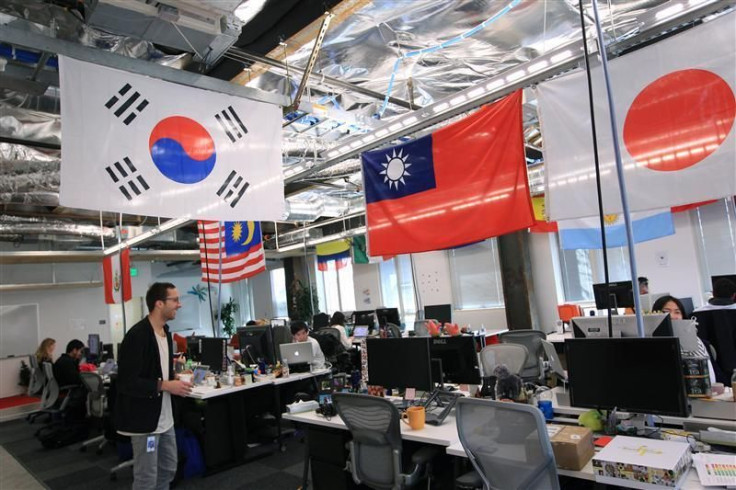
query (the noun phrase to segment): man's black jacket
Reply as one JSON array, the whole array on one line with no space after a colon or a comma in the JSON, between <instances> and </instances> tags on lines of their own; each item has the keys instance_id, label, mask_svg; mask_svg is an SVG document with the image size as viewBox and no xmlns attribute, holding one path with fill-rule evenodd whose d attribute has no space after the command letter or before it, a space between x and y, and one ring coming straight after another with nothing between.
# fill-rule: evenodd
<instances>
[{"instance_id":1,"label":"man's black jacket","mask_svg":"<svg viewBox=\"0 0 736 490\"><path fill-rule=\"evenodd\" d=\"M81 386L82 384L81 376L79 370L79 362L64 352L57 360L54 364L53 369L54 378L59 386Z\"/></svg>"},{"instance_id":2,"label":"man's black jacket","mask_svg":"<svg viewBox=\"0 0 736 490\"><path fill-rule=\"evenodd\" d=\"M124 337L118 356L117 392L115 410L115 422L117 431L144 434L151 433L156 429L162 408L162 392L159 392L159 382L162 378L162 373L159 352L154 330L147 316L131 328ZM166 334L169 353L172 353L172 339L167 324L164 328ZM169 354L169 379L174 379L173 357Z\"/></svg>"}]
</instances>

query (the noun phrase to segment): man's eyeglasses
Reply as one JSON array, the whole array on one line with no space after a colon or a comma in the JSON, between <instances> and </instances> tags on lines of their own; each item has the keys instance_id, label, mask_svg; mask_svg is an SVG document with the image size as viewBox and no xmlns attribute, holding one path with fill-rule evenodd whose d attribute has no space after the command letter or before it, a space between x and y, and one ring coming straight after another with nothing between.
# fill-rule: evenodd
<instances>
[{"instance_id":1,"label":"man's eyeglasses","mask_svg":"<svg viewBox=\"0 0 736 490\"><path fill-rule=\"evenodd\" d=\"M180 297L168 297L167 296L166 301L174 301L175 303L179 303L180 301Z\"/></svg>"}]
</instances>

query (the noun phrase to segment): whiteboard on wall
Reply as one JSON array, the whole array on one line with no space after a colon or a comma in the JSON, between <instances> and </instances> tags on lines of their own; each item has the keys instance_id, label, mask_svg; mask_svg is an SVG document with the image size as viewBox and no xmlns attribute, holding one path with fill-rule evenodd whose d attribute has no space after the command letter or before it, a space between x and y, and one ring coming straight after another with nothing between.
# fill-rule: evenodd
<instances>
[{"instance_id":1,"label":"whiteboard on wall","mask_svg":"<svg viewBox=\"0 0 736 490\"><path fill-rule=\"evenodd\" d=\"M12 356L21 356L34 354L39 344L39 309L38 304L28 304L26 305L0 305L0 358L4 358Z\"/></svg>"}]
</instances>

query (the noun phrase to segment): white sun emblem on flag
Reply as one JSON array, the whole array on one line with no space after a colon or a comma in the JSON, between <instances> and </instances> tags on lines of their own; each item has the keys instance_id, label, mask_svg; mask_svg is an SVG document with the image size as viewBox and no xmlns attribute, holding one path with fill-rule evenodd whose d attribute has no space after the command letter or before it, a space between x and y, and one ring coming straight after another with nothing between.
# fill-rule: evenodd
<instances>
[{"instance_id":1,"label":"white sun emblem on flag","mask_svg":"<svg viewBox=\"0 0 736 490\"><path fill-rule=\"evenodd\" d=\"M409 155L404 156L402 148L397 155L395 149L394 149L391 155L386 154L387 162L381 164L385 169L379 173L384 176L384 183L388 182L389 190L393 185L398 191L399 182L406 185L404 178L406 176L412 176L407 170L412 164L407 162Z\"/></svg>"}]
</instances>

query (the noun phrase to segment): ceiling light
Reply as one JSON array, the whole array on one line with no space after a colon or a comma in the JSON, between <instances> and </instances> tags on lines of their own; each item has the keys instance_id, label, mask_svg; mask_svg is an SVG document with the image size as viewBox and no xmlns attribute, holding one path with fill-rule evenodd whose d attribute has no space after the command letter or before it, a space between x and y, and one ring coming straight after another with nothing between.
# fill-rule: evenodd
<instances>
[{"instance_id":1,"label":"ceiling light","mask_svg":"<svg viewBox=\"0 0 736 490\"><path fill-rule=\"evenodd\" d=\"M338 151L334 150L331 151L327 153L327 154L329 158L333 158L337 156L339 153Z\"/></svg>"},{"instance_id":2,"label":"ceiling light","mask_svg":"<svg viewBox=\"0 0 736 490\"><path fill-rule=\"evenodd\" d=\"M385 129L385 128L376 132L376 137L380 137L379 138L389 133L388 129Z\"/></svg>"},{"instance_id":3,"label":"ceiling light","mask_svg":"<svg viewBox=\"0 0 736 490\"><path fill-rule=\"evenodd\" d=\"M400 123L395 123L388 127L389 131L395 131L401 128L402 124Z\"/></svg>"},{"instance_id":4,"label":"ceiling light","mask_svg":"<svg viewBox=\"0 0 736 490\"><path fill-rule=\"evenodd\" d=\"M450 105L454 106L458 105L467 99L466 98L464 95L460 95L450 100Z\"/></svg>"},{"instance_id":5,"label":"ceiling light","mask_svg":"<svg viewBox=\"0 0 736 490\"><path fill-rule=\"evenodd\" d=\"M506 81L508 82L512 82L520 79L524 77L526 73L524 69L520 69L506 76Z\"/></svg>"},{"instance_id":6,"label":"ceiling light","mask_svg":"<svg viewBox=\"0 0 736 490\"><path fill-rule=\"evenodd\" d=\"M401 121L402 125L406 126L410 125L414 123L418 120L416 116L411 116Z\"/></svg>"},{"instance_id":7,"label":"ceiling light","mask_svg":"<svg viewBox=\"0 0 736 490\"><path fill-rule=\"evenodd\" d=\"M485 85L485 89L489 92L497 88L501 87L504 83L504 81L500 79L498 79L490 82Z\"/></svg>"},{"instance_id":8,"label":"ceiling light","mask_svg":"<svg viewBox=\"0 0 736 490\"><path fill-rule=\"evenodd\" d=\"M372 134L367 134L362 140L363 143L368 143L374 140L375 138L376 137Z\"/></svg>"},{"instance_id":9,"label":"ceiling light","mask_svg":"<svg viewBox=\"0 0 736 490\"><path fill-rule=\"evenodd\" d=\"M570 50L566 50L551 56L550 61L553 63L557 63L561 61L565 60L571 57L572 56L572 52Z\"/></svg>"},{"instance_id":10,"label":"ceiling light","mask_svg":"<svg viewBox=\"0 0 736 490\"><path fill-rule=\"evenodd\" d=\"M362 142L360 141L356 141L349 145L353 149L357 148L362 145Z\"/></svg>"},{"instance_id":11,"label":"ceiling light","mask_svg":"<svg viewBox=\"0 0 736 490\"><path fill-rule=\"evenodd\" d=\"M474 98L485 93L485 89L481 87L477 87L469 92L467 94L469 98Z\"/></svg>"},{"instance_id":12,"label":"ceiling light","mask_svg":"<svg viewBox=\"0 0 736 490\"><path fill-rule=\"evenodd\" d=\"M445 102L440 104L439 104L431 109L435 113L439 113L445 110L449 107L449 104Z\"/></svg>"},{"instance_id":13,"label":"ceiling light","mask_svg":"<svg viewBox=\"0 0 736 490\"><path fill-rule=\"evenodd\" d=\"M655 16L656 20L661 20L672 16L684 10L684 6L681 2L673 5L658 12Z\"/></svg>"},{"instance_id":14,"label":"ceiling light","mask_svg":"<svg viewBox=\"0 0 736 490\"><path fill-rule=\"evenodd\" d=\"M549 66L549 62L547 60L543 60L529 66L528 68L528 72L531 73L538 71L545 68Z\"/></svg>"}]
</instances>

